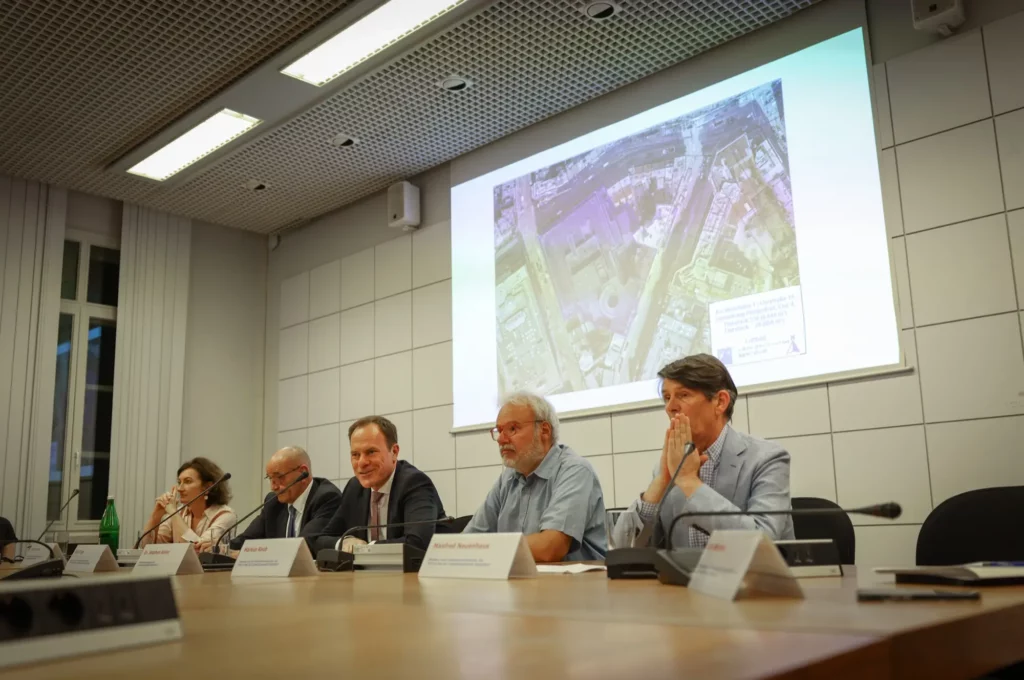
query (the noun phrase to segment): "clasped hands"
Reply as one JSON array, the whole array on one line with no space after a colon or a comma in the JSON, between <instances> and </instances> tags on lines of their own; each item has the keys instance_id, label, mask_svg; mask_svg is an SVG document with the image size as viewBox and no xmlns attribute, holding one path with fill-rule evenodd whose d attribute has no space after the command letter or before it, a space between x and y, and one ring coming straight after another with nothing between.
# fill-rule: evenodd
<instances>
[{"instance_id":1,"label":"clasped hands","mask_svg":"<svg viewBox=\"0 0 1024 680\"><path fill-rule=\"evenodd\" d=\"M692 434L688 418L683 413L672 417L670 425L666 431L664 444L659 466L659 472L644 495L644 501L656 504L668 490L673 474L683 458L687 443L692 441ZM700 468L709 458L707 454L695 449L686 459L674 481L675 485L689 498L703 483L699 477Z\"/></svg>"}]
</instances>

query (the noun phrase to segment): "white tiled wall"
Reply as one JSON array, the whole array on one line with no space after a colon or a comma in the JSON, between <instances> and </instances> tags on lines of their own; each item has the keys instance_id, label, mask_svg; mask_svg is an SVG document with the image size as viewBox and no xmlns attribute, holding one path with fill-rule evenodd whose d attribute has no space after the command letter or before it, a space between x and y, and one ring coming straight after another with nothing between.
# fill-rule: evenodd
<instances>
[{"instance_id":1,"label":"white tiled wall","mask_svg":"<svg viewBox=\"0 0 1024 680\"><path fill-rule=\"evenodd\" d=\"M1022 344L1024 297L1024 90L1024 14L1018 14L875 67L875 86L891 104L887 112L879 96L884 199L899 301L904 347L915 374L828 386L833 455L838 503L854 505L890 497L902 503L905 513L894 526L856 518L857 562L871 565L913 562L919 525L931 509L949 497L974 488L1024 484L1024 348ZM892 139L883 133L891 115ZM794 493L801 475L793 471Z\"/></svg>"},{"instance_id":2,"label":"white tiled wall","mask_svg":"<svg viewBox=\"0 0 1024 680\"><path fill-rule=\"evenodd\" d=\"M740 398L734 414L734 427L780 442L791 451L793 495L826 497L848 506L896 499L904 508L904 516L894 524L856 517L857 557L861 564L912 563L919 525L938 502L969 489L1000 484L1024 484L1024 349L1021 337L1024 303L1024 79L1024 14L1015 16L874 67L884 198L904 347L915 372ZM452 436L450 234L448 223L437 223L287 280L282 284L279 377L279 443L307 443L318 466L349 476L346 431L353 418L372 413L390 414L398 425L402 455L433 477L449 513L472 514L500 472L496 447L486 432ZM591 460L601 478L608 507L627 505L646 485L662 445L665 418L659 409L566 421L561 438Z\"/></svg>"}]
</instances>

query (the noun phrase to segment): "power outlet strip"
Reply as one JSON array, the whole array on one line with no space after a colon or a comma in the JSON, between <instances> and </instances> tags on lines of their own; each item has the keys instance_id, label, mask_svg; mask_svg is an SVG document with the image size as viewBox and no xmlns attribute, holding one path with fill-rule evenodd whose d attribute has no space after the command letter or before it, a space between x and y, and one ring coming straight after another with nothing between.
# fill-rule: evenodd
<instances>
[{"instance_id":1,"label":"power outlet strip","mask_svg":"<svg viewBox=\"0 0 1024 680\"><path fill-rule=\"evenodd\" d=\"M0 668L85 654L176 640L183 636L170 577L144 579L116 576L107 578L87 579L34 580L0 584Z\"/></svg>"}]
</instances>

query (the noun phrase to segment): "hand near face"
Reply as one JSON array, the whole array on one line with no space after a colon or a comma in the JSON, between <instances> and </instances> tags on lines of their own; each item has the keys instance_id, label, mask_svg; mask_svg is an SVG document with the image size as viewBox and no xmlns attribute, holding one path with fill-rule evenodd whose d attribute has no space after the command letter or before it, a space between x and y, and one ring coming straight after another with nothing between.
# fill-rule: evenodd
<instances>
[{"instance_id":1,"label":"hand near face","mask_svg":"<svg viewBox=\"0 0 1024 680\"><path fill-rule=\"evenodd\" d=\"M175 512L177 508L176 495L176 489L172 487L170 491L160 495L156 500L155 505L155 509L159 510L160 512L167 513Z\"/></svg>"},{"instance_id":2,"label":"hand near face","mask_svg":"<svg viewBox=\"0 0 1024 680\"><path fill-rule=\"evenodd\" d=\"M666 485L669 483L674 468L669 468L668 459L669 447L673 432L672 424L670 420L670 425L666 430L663 448L659 463L659 477L661 482Z\"/></svg>"},{"instance_id":3,"label":"hand near face","mask_svg":"<svg viewBox=\"0 0 1024 680\"><path fill-rule=\"evenodd\" d=\"M670 476L682 460L688 443L692 442L692 433L689 420L683 413L673 418L672 423L667 434L666 455L666 460ZM688 498L696 486L700 486L699 472L701 467L708 459L707 455L695 449L685 460L675 481L676 485L682 487Z\"/></svg>"},{"instance_id":4,"label":"hand near face","mask_svg":"<svg viewBox=\"0 0 1024 680\"><path fill-rule=\"evenodd\" d=\"M665 455L665 461L668 478L670 479L679 465L683 454L686 440L685 437L688 433L688 421L684 423L684 416L675 416L670 420L670 424L666 432Z\"/></svg>"},{"instance_id":5,"label":"hand near face","mask_svg":"<svg viewBox=\"0 0 1024 680\"><path fill-rule=\"evenodd\" d=\"M165 506L165 511L169 513L177 512L180 506L179 507L180 500L177 488L173 487L168 493L169 501Z\"/></svg>"}]
</instances>

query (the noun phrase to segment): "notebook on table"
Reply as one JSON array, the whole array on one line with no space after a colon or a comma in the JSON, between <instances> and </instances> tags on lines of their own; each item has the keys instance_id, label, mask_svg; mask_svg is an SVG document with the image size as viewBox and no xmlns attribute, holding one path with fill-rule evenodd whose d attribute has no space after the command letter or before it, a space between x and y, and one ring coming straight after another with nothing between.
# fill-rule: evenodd
<instances>
[{"instance_id":1,"label":"notebook on table","mask_svg":"<svg viewBox=\"0 0 1024 680\"><path fill-rule=\"evenodd\" d=\"M979 586L1024 585L1024 563L992 562L978 562L961 565L949 566L923 566L903 568L894 568L880 567L874 569L875 573L895 575L896 583L913 584L933 584Z\"/></svg>"}]
</instances>

